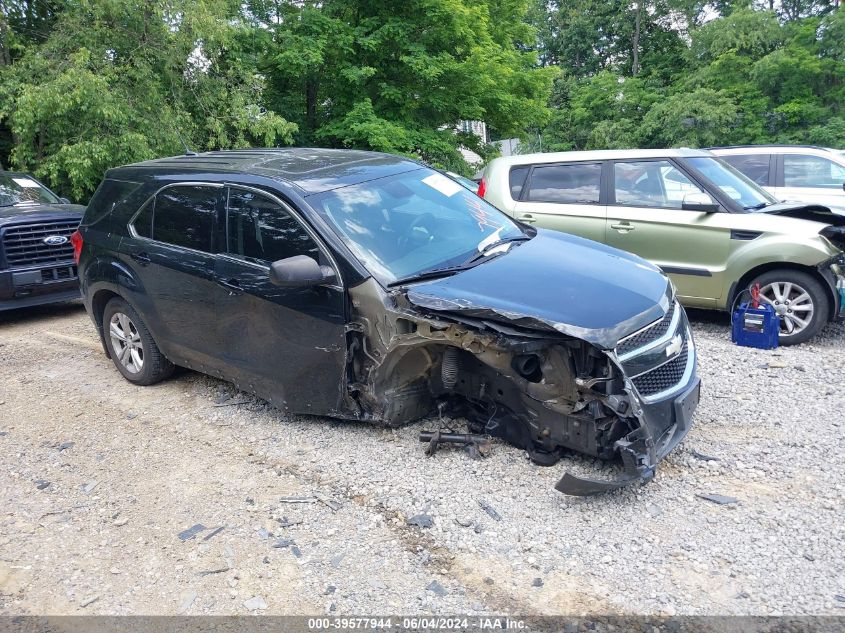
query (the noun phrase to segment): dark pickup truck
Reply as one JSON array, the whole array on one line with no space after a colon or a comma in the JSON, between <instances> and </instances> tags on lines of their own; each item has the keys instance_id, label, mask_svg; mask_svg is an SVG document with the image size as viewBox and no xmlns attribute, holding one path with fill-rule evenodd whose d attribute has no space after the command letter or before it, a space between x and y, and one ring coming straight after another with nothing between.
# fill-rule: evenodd
<instances>
[{"instance_id":1,"label":"dark pickup truck","mask_svg":"<svg viewBox=\"0 0 845 633\"><path fill-rule=\"evenodd\" d=\"M59 197L37 180L26 174L0 171L0 311L24 307L72 300L80 297L77 269L74 261L71 235L76 231L85 209L82 205L71 204L65 199Z\"/></svg>"}]
</instances>

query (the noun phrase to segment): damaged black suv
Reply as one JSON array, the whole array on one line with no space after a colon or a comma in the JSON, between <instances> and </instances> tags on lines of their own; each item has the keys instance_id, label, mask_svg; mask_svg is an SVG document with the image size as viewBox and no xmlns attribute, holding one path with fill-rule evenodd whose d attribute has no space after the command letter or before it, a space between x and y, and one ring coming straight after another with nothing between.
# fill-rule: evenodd
<instances>
[{"instance_id":1,"label":"damaged black suv","mask_svg":"<svg viewBox=\"0 0 845 633\"><path fill-rule=\"evenodd\" d=\"M147 385L164 379L177 364L228 380L286 411L397 425L440 411L467 419L473 432L494 435L528 451L536 463L553 464L567 449L622 463L626 475L613 481L563 476L556 488L569 494L589 494L652 478L657 464L687 433L699 396L695 349L683 308L676 302L672 285L656 267L635 256L584 239L521 225L443 174L406 158L359 151L307 149L279 149L217 152L155 160L110 170L90 203L81 226L80 279L86 307L116 368L132 383Z\"/></svg>"}]
</instances>

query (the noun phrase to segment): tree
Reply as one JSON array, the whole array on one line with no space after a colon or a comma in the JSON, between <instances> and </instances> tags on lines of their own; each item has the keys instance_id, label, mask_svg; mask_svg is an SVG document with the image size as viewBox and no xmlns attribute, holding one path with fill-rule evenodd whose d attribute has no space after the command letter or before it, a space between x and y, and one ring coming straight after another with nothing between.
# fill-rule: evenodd
<instances>
[{"instance_id":1,"label":"tree","mask_svg":"<svg viewBox=\"0 0 845 633\"><path fill-rule=\"evenodd\" d=\"M128 0L74 2L55 15L47 38L29 45L12 64L0 68L0 119L15 137L10 164L22 170L33 171L63 193L82 201L93 191L107 167L184 151L183 142L196 149L240 147L256 144L273 145L290 141L295 127L278 115L264 110L262 99L263 80L249 63L243 64L244 51L238 49L244 25L238 20L237 5L220 0L150 0L142 8Z\"/></svg>"},{"instance_id":2,"label":"tree","mask_svg":"<svg viewBox=\"0 0 845 633\"><path fill-rule=\"evenodd\" d=\"M552 74L537 67L536 53L532 52L534 31L521 20L527 9L527 0L428 0L400 4L383 0L327 0L323 2L278 2L278 10L263 3L250 9L273 35L273 44L263 66L269 78L272 107L289 115L298 125L297 143L342 147L355 147L412 155L450 169L468 170L459 150L462 145L483 155L490 153L480 138L455 132L460 120L483 120L498 136L520 135L525 127L540 124L547 115L546 105Z\"/></svg>"}]
</instances>

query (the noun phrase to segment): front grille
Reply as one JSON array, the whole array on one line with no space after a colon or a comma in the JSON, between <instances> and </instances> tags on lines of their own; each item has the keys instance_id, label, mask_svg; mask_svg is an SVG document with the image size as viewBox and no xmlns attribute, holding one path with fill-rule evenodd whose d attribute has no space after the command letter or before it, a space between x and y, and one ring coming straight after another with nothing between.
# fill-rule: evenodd
<instances>
[{"instance_id":1,"label":"front grille","mask_svg":"<svg viewBox=\"0 0 845 633\"><path fill-rule=\"evenodd\" d=\"M41 269L41 276L43 282L61 281L66 280L76 279L78 275L76 266L60 266L62 267L48 268Z\"/></svg>"},{"instance_id":2,"label":"front grille","mask_svg":"<svg viewBox=\"0 0 845 633\"><path fill-rule=\"evenodd\" d=\"M656 340L665 334L668 330L677 304L673 302L662 319L642 330L622 340L617 347L617 355L621 356L627 353L642 347Z\"/></svg>"},{"instance_id":3,"label":"front grille","mask_svg":"<svg viewBox=\"0 0 845 633\"><path fill-rule=\"evenodd\" d=\"M73 261L73 247L70 241L60 245L49 245L44 243L44 238L51 236L62 236L68 239L78 227L79 221L73 220L12 226L6 229L3 236L3 247L7 263L10 268L16 268L44 264Z\"/></svg>"},{"instance_id":4,"label":"front grille","mask_svg":"<svg viewBox=\"0 0 845 633\"><path fill-rule=\"evenodd\" d=\"M688 358L688 343L685 341L681 351L674 359L633 379L634 384L641 395L647 397L675 387L681 380L686 370Z\"/></svg>"}]
</instances>

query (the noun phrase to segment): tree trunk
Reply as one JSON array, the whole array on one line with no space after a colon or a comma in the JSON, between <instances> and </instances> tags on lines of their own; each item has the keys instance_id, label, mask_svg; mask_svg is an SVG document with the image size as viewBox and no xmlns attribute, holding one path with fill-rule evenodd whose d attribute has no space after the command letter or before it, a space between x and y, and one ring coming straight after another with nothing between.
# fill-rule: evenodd
<instances>
[{"instance_id":1,"label":"tree trunk","mask_svg":"<svg viewBox=\"0 0 845 633\"><path fill-rule=\"evenodd\" d=\"M642 0L638 0L636 3L635 24L634 32L632 36L632 76L637 76L639 72L639 48L641 24L641 20Z\"/></svg>"}]
</instances>

